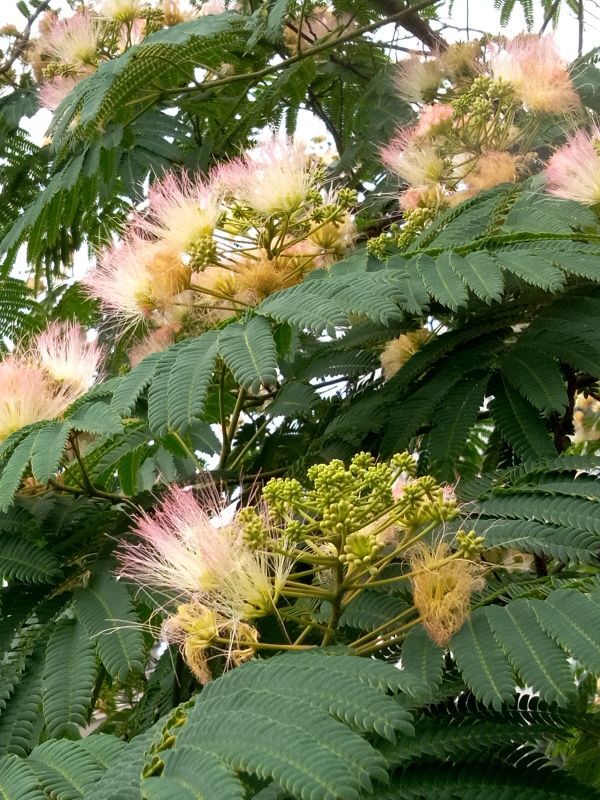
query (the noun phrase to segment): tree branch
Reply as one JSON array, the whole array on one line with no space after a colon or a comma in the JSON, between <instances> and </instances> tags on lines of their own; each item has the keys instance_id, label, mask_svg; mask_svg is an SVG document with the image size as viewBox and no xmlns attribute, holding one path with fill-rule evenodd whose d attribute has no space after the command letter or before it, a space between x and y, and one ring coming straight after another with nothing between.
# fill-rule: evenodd
<instances>
[{"instance_id":1,"label":"tree branch","mask_svg":"<svg viewBox=\"0 0 600 800\"><path fill-rule=\"evenodd\" d=\"M24 52L31 36L33 24L36 20L44 11L48 9L51 0L43 0L28 19L25 29L16 37L12 47L7 57L4 62L0 63L0 75L6 75L10 70L15 62Z\"/></svg>"},{"instance_id":2,"label":"tree branch","mask_svg":"<svg viewBox=\"0 0 600 800\"><path fill-rule=\"evenodd\" d=\"M397 22L413 36L418 39L425 45L432 50L443 51L448 48L448 43L440 34L434 31L429 27L428 23L419 16L415 8L409 8L406 15ZM397 14L404 6L401 0L374 0L374 5L389 16Z\"/></svg>"}]
</instances>

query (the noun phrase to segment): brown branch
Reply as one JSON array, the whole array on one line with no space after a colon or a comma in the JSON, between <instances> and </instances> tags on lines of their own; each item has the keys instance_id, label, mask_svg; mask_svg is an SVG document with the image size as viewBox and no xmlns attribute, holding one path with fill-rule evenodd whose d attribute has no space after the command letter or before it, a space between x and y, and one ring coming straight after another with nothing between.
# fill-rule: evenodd
<instances>
[{"instance_id":1,"label":"brown branch","mask_svg":"<svg viewBox=\"0 0 600 800\"><path fill-rule=\"evenodd\" d=\"M408 8L405 16L398 20L398 24L429 48L436 51L445 51L448 47L448 43L440 34L434 31L429 27L428 23L419 16L416 10ZM401 0L374 0L374 5L388 15L395 15L405 7Z\"/></svg>"},{"instance_id":2,"label":"brown branch","mask_svg":"<svg viewBox=\"0 0 600 800\"><path fill-rule=\"evenodd\" d=\"M4 62L0 63L0 75L6 75L10 70L15 62L24 52L27 46L31 36L33 25L37 18L49 7L51 0L43 0L28 19L27 24L23 31L16 37L9 54Z\"/></svg>"}]
</instances>

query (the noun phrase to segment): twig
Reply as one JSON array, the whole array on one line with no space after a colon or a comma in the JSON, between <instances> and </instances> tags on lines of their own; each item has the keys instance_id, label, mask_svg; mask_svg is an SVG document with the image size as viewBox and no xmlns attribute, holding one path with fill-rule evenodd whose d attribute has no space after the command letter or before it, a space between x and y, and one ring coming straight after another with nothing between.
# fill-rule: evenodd
<instances>
[{"instance_id":1,"label":"twig","mask_svg":"<svg viewBox=\"0 0 600 800\"><path fill-rule=\"evenodd\" d=\"M0 75L4 75L8 73L12 67L14 63L24 52L31 36L33 24L36 20L50 5L50 0L43 0L28 19L25 29L16 37L10 52L5 61L0 64Z\"/></svg>"},{"instance_id":2,"label":"twig","mask_svg":"<svg viewBox=\"0 0 600 800\"><path fill-rule=\"evenodd\" d=\"M397 22L402 24L403 19L414 17L418 11L438 4L441 0L422 0L409 8L405 8L383 19L353 30L342 36L315 45L283 61L251 72L235 74L203 84L202 90L195 86L189 87L181 87L168 90L168 94L179 94L198 91L204 91L243 81L259 80L264 77L281 71L305 59L322 53L377 30L385 25Z\"/></svg>"}]
</instances>

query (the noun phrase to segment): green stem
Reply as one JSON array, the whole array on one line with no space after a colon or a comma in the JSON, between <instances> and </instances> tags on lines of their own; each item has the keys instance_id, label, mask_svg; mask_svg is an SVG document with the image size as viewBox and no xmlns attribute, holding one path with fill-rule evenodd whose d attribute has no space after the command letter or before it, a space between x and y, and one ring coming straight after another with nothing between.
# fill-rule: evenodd
<instances>
[{"instance_id":1,"label":"green stem","mask_svg":"<svg viewBox=\"0 0 600 800\"><path fill-rule=\"evenodd\" d=\"M251 447L264 432L271 420L268 417L258 428L241 450L237 453L229 466L231 470L235 469Z\"/></svg>"},{"instance_id":2,"label":"green stem","mask_svg":"<svg viewBox=\"0 0 600 800\"><path fill-rule=\"evenodd\" d=\"M221 422L224 433L224 439L218 469L225 469L231 450L231 444L236 431L240 415L243 410L244 402L248 392L240 387L236 401L236 403L230 419L229 426L225 426L223 414L221 417ZM222 371L222 381L223 379L223 373ZM221 411L225 410L221 407Z\"/></svg>"}]
</instances>

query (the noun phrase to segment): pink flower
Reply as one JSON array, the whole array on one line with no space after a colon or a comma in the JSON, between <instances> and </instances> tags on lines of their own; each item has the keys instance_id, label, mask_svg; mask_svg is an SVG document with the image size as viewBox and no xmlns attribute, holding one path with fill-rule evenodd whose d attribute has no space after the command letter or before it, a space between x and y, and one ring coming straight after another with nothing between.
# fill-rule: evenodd
<instances>
[{"instance_id":1,"label":"pink flower","mask_svg":"<svg viewBox=\"0 0 600 800\"><path fill-rule=\"evenodd\" d=\"M13 354L5 358L0 364L0 440L4 440L10 434L26 425L60 416L79 395L68 386L55 383L43 367L27 361L22 357Z\"/></svg>"},{"instance_id":2,"label":"pink flower","mask_svg":"<svg viewBox=\"0 0 600 800\"><path fill-rule=\"evenodd\" d=\"M101 254L98 266L85 277L84 284L90 296L99 299L105 309L125 322L140 321L151 316L156 311L170 311L177 295L186 287L187 271L178 254L163 243L155 243L145 240L140 236L129 232L122 243L106 248Z\"/></svg>"},{"instance_id":3,"label":"pink flower","mask_svg":"<svg viewBox=\"0 0 600 800\"><path fill-rule=\"evenodd\" d=\"M186 251L204 237L211 236L222 213L223 190L216 182L206 182L199 178L191 178L183 173L177 175L171 171L161 180L153 184L149 192L149 215L138 215L134 223L139 230L161 239L177 250Z\"/></svg>"},{"instance_id":4,"label":"pink flower","mask_svg":"<svg viewBox=\"0 0 600 800\"><path fill-rule=\"evenodd\" d=\"M146 336L133 346L129 352L129 360L132 367L134 367L150 354L162 351L174 342L174 334L179 326L170 325L166 325L149 332Z\"/></svg>"},{"instance_id":5,"label":"pink flower","mask_svg":"<svg viewBox=\"0 0 600 800\"><path fill-rule=\"evenodd\" d=\"M88 341L82 328L77 323L51 323L48 328L34 339L30 357L49 374L54 381L68 385L77 395L83 395L94 383L102 356L102 349L94 342Z\"/></svg>"},{"instance_id":6,"label":"pink flower","mask_svg":"<svg viewBox=\"0 0 600 800\"><path fill-rule=\"evenodd\" d=\"M448 104L440 103L438 104L429 104L423 107L419 116L418 122L414 131L415 136L423 138L434 135L440 131L446 124L452 120L454 113L452 106Z\"/></svg>"},{"instance_id":7,"label":"pink flower","mask_svg":"<svg viewBox=\"0 0 600 800\"><path fill-rule=\"evenodd\" d=\"M510 83L513 87L517 96L526 108L539 113L564 113L580 107L580 101L570 78L566 64L560 56L555 40L552 36L528 36L518 36L503 47L491 47L489 62L494 78L500 78Z\"/></svg>"},{"instance_id":8,"label":"pink flower","mask_svg":"<svg viewBox=\"0 0 600 800\"><path fill-rule=\"evenodd\" d=\"M86 340L85 334L79 325L70 323L52 323L46 330L35 337L29 350L16 352L6 357L0 364L0 440L4 439L13 432L26 425L43 420L59 418L72 403L83 395L92 385L97 373L102 353L97 345Z\"/></svg>"},{"instance_id":9,"label":"pink flower","mask_svg":"<svg viewBox=\"0 0 600 800\"><path fill-rule=\"evenodd\" d=\"M558 149L550 159L547 166L546 173L549 192L559 197L576 201L586 205L593 205L600 202L600 128L593 126L591 134L582 130L578 131L568 139L567 143Z\"/></svg>"},{"instance_id":10,"label":"pink flower","mask_svg":"<svg viewBox=\"0 0 600 800\"><path fill-rule=\"evenodd\" d=\"M231 526L216 528L210 516L191 493L173 485L165 496L161 504L152 514L143 513L136 519L134 531L140 542L124 544L121 549L121 575L140 584L167 591L181 597L193 598L217 588L236 567L240 545L237 532Z\"/></svg>"},{"instance_id":11,"label":"pink flower","mask_svg":"<svg viewBox=\"0 0 600 800\"><path fill-rule=\"evenodd\" d=\"M41 44L45 51L56 61L64 65L77 68L92 66L96 64L99 53L99 47L102 30L99 19L91 15L88 10L77 12L69 18L62 20L57 19L51 27L47 36L43 38Z\"/></svg>"},{"instance_id":12,"label":"pink flower","mask_svg":"<svg viewBox=\"0 0 600 800\"><path fill-rule=\"evenodd\" d=\"M41 106L50 110L54 111L62 101L66 97L85 75L85 73L81 73L80 75L76 76L71 75L63 76L58 75L42 84L38 92L38 99Z\"/></svg>"},{"instance_id":13,"label":"pink flower","mask_svg":"<svg viewBox=\"0 0 600 800\"><path fill-rule=\"evenodd\" d=\"M416 127L398 129L395 136L388 145L380 149L380 157L385 166L411 186L425 187L436 183L442 178L445 166L444 161L433 145L425 141L421 141L416 135Z\"/></svg>"},{"instance_id":14,"label":"pink flower","mask_svg":"<svg viewBox=\"0 0 600 800\"><path fill-rule=\"evenodd\" d=\"M268 216L279 214L292 213L298 209L306 199L315 181L314 169L310 165L304 146L289 139L273 139L248 151L243 157L232 161L218 171L219 179L224 182L240 202L252 209Z\"/></svg>"}]
</instances>

